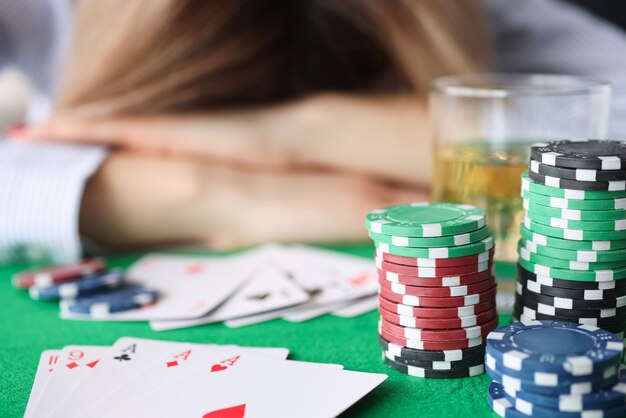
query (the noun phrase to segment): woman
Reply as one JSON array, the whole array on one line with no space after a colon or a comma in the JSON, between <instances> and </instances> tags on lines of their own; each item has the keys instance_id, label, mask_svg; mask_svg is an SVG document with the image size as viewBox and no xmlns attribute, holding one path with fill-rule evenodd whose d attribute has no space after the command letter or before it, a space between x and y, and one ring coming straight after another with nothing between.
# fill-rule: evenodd
<instances>
[{"instance_id":1,"label":"woman","mask_svg":"<svg viewBox=\"0 0 626 418\"><path fill-rule=\"evenodd\" d=\"M429 181L429 133L424 101L431 78L445 74L497 70L581 73L620 82L624 61L594 47L599 41L615 52L626 45L623 34L576 9L553 1L425 1L421 0L284 2L276 0L238 0L184 1L118 0L105 2L85 1L76 2L74 34L52 119L11 132L13 138L101 143L117 146L87 184L80 205L80 231L84 238L108 247L176 241L196 241L219 247L248 245L268 240L322 242L362 239L362 217L371 208L423 198ZM564 46L588 48L577 60L556 52ZM545 34L561 44L536 41L546 30L541 21L556 33ZM56 255L62 254L39 237L28 236L30 243L41 243ZM91 167L98 167L97 157L92 157ZM92 173L82 169L83 179Z\"/></svg>"}]
</instances>

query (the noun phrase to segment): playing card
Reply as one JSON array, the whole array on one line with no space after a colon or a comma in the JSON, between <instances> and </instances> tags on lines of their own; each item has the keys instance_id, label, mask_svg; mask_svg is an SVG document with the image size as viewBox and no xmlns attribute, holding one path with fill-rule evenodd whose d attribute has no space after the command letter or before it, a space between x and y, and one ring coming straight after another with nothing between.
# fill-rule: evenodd
<instances>
[{"instance_id":1,"label":"playing card","mask_svg":"<svg viewBox=\"0 0 626 418\"><path fill-rule=\"evenodd\" d=\"M194 319L175 321L151 321L150 326L157 331L184 328L204 324L219 322L227 320L280 309L304 303L309 299L309 295L293 280L283 271L273 264L269 262L253 273L251 278L241 289L222 305L204 317Z\"/></svg>"},{"instance_id":2,"label":"playing card","mask_svg":"<svg viewBox=\"0 0 626 418\"><path fill-rule=\"evenodd\" d=\"M337 309L332 312L333 315L345 318L350 318L358 316L371 311L377 309L378 305L378 295L372 295L354 301L348 305Z\"/></svg>"},{"instance_id":3,"label":"playing card","mask_svg":"<svg viewBox=\"0 0 626 418\"><path fill-rule=\"evenodd\" d=\"M264 258L263 252L252 251L226 257L197 257L154 254L145 256L130 267L127 273L130 282L140 283L159 291L159 299L156 304L135 310L110 314L105 317L94 318L84 314L63 313L61 317L69 319L87 319L133 321L154 320L176 320L201 317L219 305L241 287Z\"/></svg>"},{"instance_id":4,"label":"playing card","mask_svg":"<svg viewBox=\"0 0 626 418\"><path fill-rule=\"evenodd\" d=\"M377 275L374 263L368 259L306 246L295 245L284 248L285 256L276 263L292 274L294 280L312 296L311 307L324 305L346 301L370 295L377 294ZM289 320L300 321L313 318L297 310L285 313L282 317ZM318 316L330 311L321 309L312 311Z\"/></svg>"},{"instance_id":5,"label":"playing card","mask_svg":"<svg viewBox=\"0 0 626 418\"><path fill-rule=\"evenodd\" d=\"M65 395L83 382L88 376L96 370L100 361L106 354L110 347L100 346L66 346L58 355L58 359L53 373L51 373L42 388L39 398L30 411L30 415L34 417L46 416L47 412L55 406Z\"/></svg>"},{"instance_id":6,"label":"playing card","mask_svg":"<svg viewBox=\"0 0 626 418\"><path fill-rule=\"evenodd\" d=\"M24 418L29 418L35 405L36 404L47 381L57 364L61 350L45 350L41 354L36 373L29 397L26 409L24 414Z\"/></svg>"},{"instance_id":7,"label":"playing card","mask_svg":"<svg viewBox=\"0 0 626 418\"><path fill-rule=\"evenodd\" d=\"M139 399L129 408L106 415L110 417L135 417L139 416L162 417L182 416L205 417L316 417L335 417L382 382L387 375L343 371L335 368L317 367L299 362L281 361L261 357L252 353L243 353L215 362L206 362L202 367L194 367L191 372L162 386L147 397Z\"/></svg>"},{"instance_id":8,"label":"playing card","mask_svg":"<svg viewBox=\"0 0 626 418\"><path fill-rule=\"evenodd\" d=\"M123 384L152 366L156 362L161 360L166 367L168 362L177 362L176 367L170 366L171 371L194 358L193 353L199 349L214 350L220 355L224 354L220 351L234 350L241 352L253 350L235 346L227 346L205 345L186 343L178 343L125 337L117 340L100 362L98 368L89 376L89 380L72 391L68 391L66 396L50 411L50 417L66 418L84 416L85 411L92 408L118 389ZM261 349L266 354L281 356L286 356L288 350L282 349ZM151 389L154 382L150 381L148 385ZM74 402L78 398L82 402ZM94 391L95 386L98 390Z\"/></svg>"}]
</instances>

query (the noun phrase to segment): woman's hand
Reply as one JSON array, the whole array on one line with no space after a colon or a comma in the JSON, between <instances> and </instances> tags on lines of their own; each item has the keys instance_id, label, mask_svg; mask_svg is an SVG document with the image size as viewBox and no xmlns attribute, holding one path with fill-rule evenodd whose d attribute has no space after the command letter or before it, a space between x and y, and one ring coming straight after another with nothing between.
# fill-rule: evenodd
<instances>
[{"instance_id":1,"label":"woman's hand","mask_svg":"<svg viewBox=\"0 0 626 418\"><path fill-rule=\"evenodd\" d=\"M228 248L252 245L268 241L327 242L353 241L367 239L363 217L372 209L402 202L424 200L426 196L418 189L393 187L364 177L333 173L249 171L181 158L167 158L123 152L113 154L87 185L80 213L81 233L95 242L110 247L120 247L183 241L205 243L217 248Z\"/></svg>"},{"instance_id":2,"label":"woman's hand","mask_svg":"<svg viewBox=\"0 0 626 418\"><path fill-rule=\"evenodd\" d=\"M348 172L416 185L427 185L430 177L431 137L424 106L413 96L356 96L318 95L287 104L244 110L225 111L191 115L165 115L101 119L85 119L76 115L60 114L48 122L14 131L11 137L35 140L52 140L76 142L102 143L137 151L191 157L252 168L295 169L325 168L344 172Z\"/></svg>"}]
</instances>

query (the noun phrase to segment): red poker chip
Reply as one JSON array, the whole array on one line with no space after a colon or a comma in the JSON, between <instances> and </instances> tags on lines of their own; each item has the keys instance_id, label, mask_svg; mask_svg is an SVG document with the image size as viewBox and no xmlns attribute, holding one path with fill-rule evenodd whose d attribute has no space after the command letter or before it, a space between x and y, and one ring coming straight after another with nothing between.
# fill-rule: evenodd
<instances>
[{"instance_id":1,"label":"red poker chip","mask_svg":"<svg viewBox=\"0 0 626 418\"><path fill-rule=\"evenodd\" d=\"M424 278L399 274L378 269L378 277L388 281L412 286L431 287L449 287L467 285L483 281L491 277L493 273L492 268L481 272L463 275L428 278Z\"/></svg>"},{"instance_id":2,"label":"red poker chip","mask_svg":"<svg viewBox=\"0 0 626 418\"><path fill-rule=\"evenodd\" d=\"M379 333L385 340L402 346L419 350L454 350L474 347L484 344L487 336L470 339L465 339L445 341L423 341L405 338L406 337L399 336L379 327Z\"/></svg>"},{"instance_id":3,"label":"red poker chip","mask_svg":"<svg viewBox=\"0 0 626 418\"><path fill-rule=\"evenodd\" d=\"M377 268L382 270L399 274L419 277L424 278L442 277L475 273L485 271L490 269L492 265L492 261L487 261L465 266L439 267L418 267L396 264L388 262L376 257L375 260Z\"/></svg>"},{"instance_id":4,"label":"red poker chip","mask_svg":"<svg viewBox=\"0 0 626 418\"><path fill-rule=\"evenodd\" d=\"M413 340L424 341L445 341L468 340L485 336L495 329L498 324L498 318L494 317L485 323L471 327L452 329L428 329L407 327L394 324L382 318L379 324L380 328L400 337L408 338Z\"/></svg>"},{"instance_id":5,"label":"red poker chip","mask_svg":"<svg viewBox=\"0 0 626 418\"><path fill-rule=\"evenodd\" d=\"M391 286L391 290L395 293L418 296L431 297L449 297L464 296L483 292L495 284L495 278L491 277L489 279L469 285L450 287L424 287L407 285L389 281L379 278L379 283Z\"/></svg>"},{"instance_id":6,"label":"red poker chip","mask_svg":"<svg viewBox=\"0 0 626 418\"><path fill-rule=\"evenodd\" d=\"M84 260L78 263L69 265L60 265L37 269L24 271L13 275L12 280L13 286L21 289L25 289L35 285L42 287L48 287L53 284L78 278L82 276L98 272L104 270L106 266L104 259L97 258Z\"/></svg>"},{"instance_id":7,"label":"red poker chip","mask_svg":"<svg viewBox=\"0 0 626 418\"><path fill-rule=\"evenodd\" d=\"M424 329L435 329L439 330L446 329L451 329L468 328L481 325L497 317L497 313L495 306L486 311L479 313L480 314L453 318L421 318L399 315L387 310L379 305L379 313L381 317L392 324L404 327Z\"/></svg>"},{"instance_id":8,"label":"red poker chip","mask_svg":"<svg viewBox=\"0 0 626 418\"><path fill-rule=\"evenodd\" d=\"M435 307L456 307L473 305L492 300L495 300L496 289L496 285L481 293L471 295L445 298L445 297L440 298L422 297L411 295L398 294L391 291L391 286L379 281L380 294L390 301L412 306Z\"/></svg>"},{"instance_id":9,"label":"red poker chip","mask_svg":"<svg viewBox=\"0 0 626 418\"><path fill-rule=\"evenodd\" d=\"M419 319L442 319L459 318L476 315L494 309L496 305L495 300L491 300L474 305L455 307L416 307L390 301L381 296L379 299L379 306L392 314ZM428 327L424 325L415 327Z\"/></svg>"},{"instance_id":10,"label":"red poker chip","mask_svg":"<svg viewBox=\"0 0 626 418\"><path fill-rule=\"evenodd\" d=\"M469 256L448 258L439 258L435 259L431 258L419 258L400 256L386 253L379 249L376 250L376 257L388 262L401 265L417 267L419 266L428 267L446 267L472 265L487 261L492 261L495 249L493 247L491 250L481 253Z\"/></svg>"}]
</instances>

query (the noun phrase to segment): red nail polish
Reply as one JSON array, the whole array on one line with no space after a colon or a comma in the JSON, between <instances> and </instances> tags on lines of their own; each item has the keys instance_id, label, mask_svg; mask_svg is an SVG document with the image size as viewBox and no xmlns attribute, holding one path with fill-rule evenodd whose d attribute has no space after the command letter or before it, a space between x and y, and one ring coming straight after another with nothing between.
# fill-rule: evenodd
<instances>
[{"instance_id":1,"label":"red nail polish","mask_svg":"<svg viewBox=\"0 0 626 418\"><path fill-rule=\"evenodd\" d=\"M10 137L20 135L18 134L24 130L26 125L23 123L15 123L7 128L6 132L6 136Z\"/></svg>"}]
</instances>

